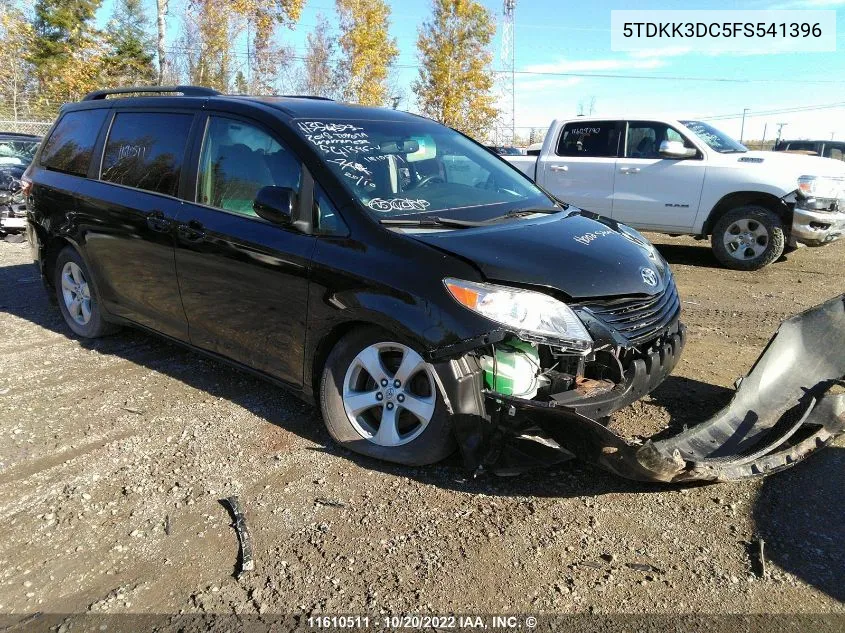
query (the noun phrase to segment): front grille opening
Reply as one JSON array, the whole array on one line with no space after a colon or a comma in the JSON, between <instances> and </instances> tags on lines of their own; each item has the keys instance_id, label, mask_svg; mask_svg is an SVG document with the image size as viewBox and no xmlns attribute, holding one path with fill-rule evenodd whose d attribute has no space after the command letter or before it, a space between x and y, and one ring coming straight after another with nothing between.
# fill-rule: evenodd
<instances>
[{"instance_id":1,"label":"front grille opening","mask_svg":"<svg viewBox=\"0 0 845 633\"><path fill-rule=\"evenodd\" d=\"M635 344L646 342L655 337L660 331L671 323L680 314L680 302L675 285L671 284L666 290L656 295L644 297L615 299L582 304L583 306L602 321L622 334L630 343Z\"/></svg>"}]
</instances>

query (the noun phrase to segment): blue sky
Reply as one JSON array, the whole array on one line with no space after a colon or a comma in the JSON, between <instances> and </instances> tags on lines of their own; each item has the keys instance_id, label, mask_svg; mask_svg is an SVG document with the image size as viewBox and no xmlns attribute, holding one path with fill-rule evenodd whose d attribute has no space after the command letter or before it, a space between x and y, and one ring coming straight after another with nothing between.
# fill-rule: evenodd
<instances>
[{"instance_id":1,"label":"blue sky","mask_svg":"<svg viewBox=\"0 0 845 633\"><path fill-rule=\"evenodd\" d=\"M517 0L514 34L516 70L547 73L579 73L585 76L518 74L516 81L516 125L522 133L529 127L545 127L553 118L575 116L580 102L588 106L593 98L595 115L644 113L683 117L739 116L748 107L744 138L761 138L766 124L768 139L776 135L776 123L785 122L783 137L845 138L845 7L845 0L750 0L746 2L714 1L696 5L683 1L638 2L636 9L837 9L837 53L740 54L696 53L686 48L630 53L612 52L610 41L610 10L634 8L628 2L605 0L575 3L558 0ZM417 75L416 41L417 29L430 13L430 0L388 0L392 8L391 33L398 41L400 51L396 78L406 97L399 107L413 111L415 107L411 85ZM302 18L294 31L281 29L278 37L303 54L307 34L315 25L319 11L334 21L334 0L307 0ZM714 119L716 126L739 138L741 117ZM838 104L843 106L764 115L768 111ZM502 0L481 0L499 18ZM499 69L499 32L494 43L495 67ZM154 0L147 0L150 19L154 16ZM619 77L594 77L597 73Z\"/></svg>"}]
</instances>

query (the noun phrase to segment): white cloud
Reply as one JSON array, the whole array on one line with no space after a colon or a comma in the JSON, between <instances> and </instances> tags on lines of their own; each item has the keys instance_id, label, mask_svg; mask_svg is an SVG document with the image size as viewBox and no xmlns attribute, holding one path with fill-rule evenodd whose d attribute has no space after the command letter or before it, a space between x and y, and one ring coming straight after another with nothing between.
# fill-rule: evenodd
<instances>
[{"instance_id":1,"label":"white cloud","mask_svg":"<svg viewBox=\"0 0 845 633\"><path fill-rule=\"evenodd\" d=\"M661 58L683 56L693 52L692 48L688 47L667 47L663 48L643 49L629 52L630 57L636 59Z\"/></svg>"},{"instance_id":2,"label":"white cloud","mask_svg":"<svg viewBox=\"0 0 845 633\"><path fill-rule=\"evenodd\" d=\"M551 78L542 78L527 76L517 77L516 88L518 94L542 92L549 90L559 90L571 87L582 82L583 78L577 77Z\"/></svg>"},{"instance_id":3,"label":"white cloud","mask_svg":"<svg viewBox=\"0 0 845 633\"><path fill-rule=\"evenodd\" d=\"M556 62L530 65L520 69L526 72L541 73L565 73L627 70L644 70L658 68L664 66L665 62L660 58L629 59L622 58L618 59L601 59L571 60L561 59Z\"/></svg>"},{"instance_id":4,"label":"white cloud","mask_svg":"<svg viewBox=\"0 0 845 633\"><path fill-rule=\"evenodd\" d=\"M768 9L773 10L804 9L833 9L841 6L845 7L845 0L786 0L769 6Z\"/></svg>"}]
</instances>

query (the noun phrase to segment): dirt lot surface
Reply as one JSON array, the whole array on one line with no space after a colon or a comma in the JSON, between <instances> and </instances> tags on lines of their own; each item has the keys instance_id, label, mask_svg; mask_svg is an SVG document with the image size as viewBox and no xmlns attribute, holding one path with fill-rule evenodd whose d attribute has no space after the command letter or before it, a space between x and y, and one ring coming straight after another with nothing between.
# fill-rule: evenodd
<instances>
[{"instance_id":1,"label":"dirt lot surface","mask_svg":"<svg viewBox=\"0 0 845 633\"><path fill-rule=\"evenodd\" d=\"M132 329L92 343L72 337L42 289L26 244L0 243L0 523L0 613L65 612L373 613L845 613L845 441L821 451L795 468L763 480L685 488L631 483L576 461L513 478L467 479L457 456L435 467L405 468L361 458L333 446L315 410L267 383ZM630 435L704 420L728 400L734 379L745 374L782 319L845 290L845 242L821 249L803 249L758 273L720 270L703 242L651 235L673 267L680 288L690 340L679 368L652 396L619 413L614 423ZM220 498L240 494L255 542L256 571L235 579L238 540ZM769 574L760 577L754 541L765 538Z\"/></svg>"}]
</instances>

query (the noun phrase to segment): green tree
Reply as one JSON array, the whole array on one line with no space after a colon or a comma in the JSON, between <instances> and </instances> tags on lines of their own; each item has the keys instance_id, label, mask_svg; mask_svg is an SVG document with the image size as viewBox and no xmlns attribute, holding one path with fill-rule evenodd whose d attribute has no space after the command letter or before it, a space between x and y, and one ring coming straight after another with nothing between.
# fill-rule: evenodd
<instances>
[{"instance_id":1,"label":"green tree","mask_svg":"<svg viewBox=\"0 0 845 633\"><path fill-rule=\"evenodd\" d=\"M497 118L498 112L495 106L494 81L490 44L495 32L495 24L491 12L474 0L433 0L433 16L419 28L417 45L421 66L414 88L421 112L427 116L476 138L484 138L489 134L491 122Z\"/></svg>"},{"instance_id":2,"label":"green tree","mask_svg":"<svg viewBox=\"0 0 845 633\"><path fill-rule=\"evenodd\" d=\"M249 93L249 88L248 83L243 71L239 70L236 75L234 81L234 90L235 94L245 95Z\"/></svg>"},{"instance_id":3,"label":"green tree","mask_svg":"<svg viewBox=\"0 0 845 633\"><path fill-rule=\"evenodd\" d=\"M87 91L97 86L102 66L103 54L102 34L95 27L94 20L96 12L100 6L102 0L37 0L35 4L34 33L31 50L25 59L33 65L38 82L40 95L43 100L54 103L78 99Z\"/></svg>"},{"instance_id":4,"label":"green tree","mask_svg":"<svg viewBox=\"0 0 845 633\"><path fill-rule=\"evenodd\" d=\"M153 39L148 32L149 24L145 16L141 0L116 0L113 16L107 27L106 34L107 51L104 60L104 72L106 80L113 85L152 84L158 75L153 62L155 56Z\"/></svg>"},{"instance_id":5,"label":"green tree","mask_svg":"<svg viewBox=\"0 0 845 633\"><path fill-rule=\"evenodd\" d=\"M390 9L384 0L336 0L336 7L339 18L341 31L340 42L342 57L338 67L340 76L345 83L343 92L344 98L350 101L366 105L385 105L388 100L388 78L391 65L398 54L396 39L389 36Z\"/></svg>"}]
</instances>

